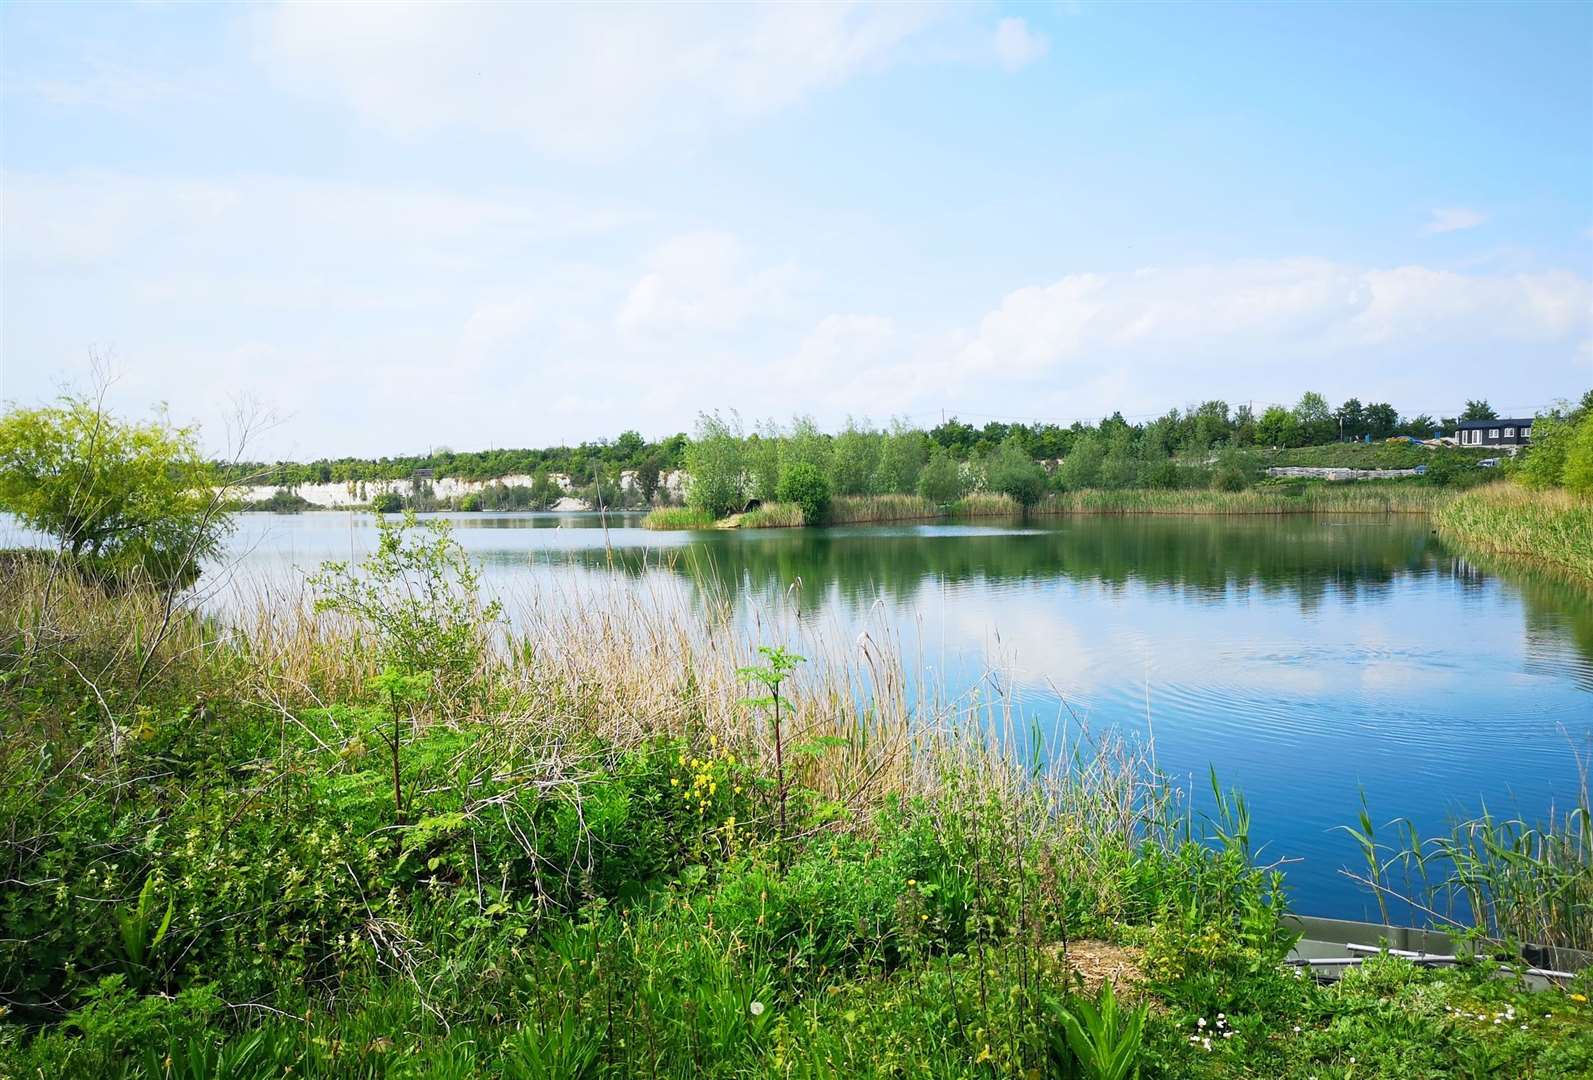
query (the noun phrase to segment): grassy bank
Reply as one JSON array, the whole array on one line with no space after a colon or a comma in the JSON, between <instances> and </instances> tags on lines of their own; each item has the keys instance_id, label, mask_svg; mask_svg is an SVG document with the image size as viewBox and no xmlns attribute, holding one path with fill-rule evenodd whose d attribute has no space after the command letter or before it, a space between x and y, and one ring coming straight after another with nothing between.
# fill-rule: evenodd
<instances>
[{"instance_id":1,"label":"grassy bank","mask_svg":"<svg viewBox=\"0 0 1593 1080\"><path fill-rule=\"evenodd\" d=\"M1252 859L1243 800L1224 794L1215 821L1195 819L1140 746L1073 733L1034 761L1007 752L1017 718L1002 701L938 703L888 648L800 639L806 662L752 652L721 615L677 618L618 594L550 605L528 599L511 630L466 591L451 549L430 535L397 539L388 557L406 573L372 578L374 593L332 572L311 593L261 596L227 624L184 613L169 621L158 597L136 592L113 597L15 561L0 588L0 979L0 1076L194 1076L1078 1076L1092 1049L1067 1035L1070 1016L1087 1022L1107 975L1144 1025L1107 1025L1144 1077L1450 1076L1482 1060L1501 1075L1574 1076L1593 1066L1587 1005L1563 994L1530 998L1482 965L1425 973L1396 958L1371 964L1337 987L1321 987L1278 965L1289 946L1280 878Z\"/></svg>"},{"instance_id":2,"label":"grassy bank","mask_svg":"<svg viewBox=\"0 0 1593 1080\"><path fill-rule=\"evenodd\" d=\"M1593 587L1593 500L1560 490L1532 491L1511 483L1498 483L1460 495L1435 510L1434 521L1443 536L1461 548L1552 569L1588 587Z\"/></svg>"}]
</instances>

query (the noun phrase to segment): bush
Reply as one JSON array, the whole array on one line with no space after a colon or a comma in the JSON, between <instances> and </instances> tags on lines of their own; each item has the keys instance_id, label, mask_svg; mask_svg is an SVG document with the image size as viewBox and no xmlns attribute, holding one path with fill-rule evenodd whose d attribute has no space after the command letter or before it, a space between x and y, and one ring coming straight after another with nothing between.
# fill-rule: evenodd
<instances>
[{"instance_id":1,"label":"bush","mask_svg":"<svg viewBox=\"0 0 1593 1080\"><path fill-rule=\"evenodd\" d=\"M488 628L502 610L496 601L483 606L479 596L479 570L453 538L446 521L432 520L419 527L412 511L399 522L378 519L378 547L354 569L348 562L327 561L308 581L317 594L316 610L340 613L356 619L375 633L378 660L404 674L431 673L447 690L461 687L476 675L486 653Z\"/></svg>"},{"instance_id":2,"label":"bush","mask_svg":"<svg viewBox=\"0 0 1593 1080\"><path fill-rule=\"evenodd\" d=\"M1045 492L1047 481L1044 469L1034 461L1016 440L1008 438L985 462L985 485L987 489L1007 495L1021 507L1027 508L1038 502Z\"/></svg>"},{"instance_id":3,"label":"bush","mask_svg":"<svg viewBox=\"0 0 1593 1080\"><path fill-rule=\"evenodd\" d=\"M1212 487L1221 491L1235 492L1247 489L1253 481L1256 473L1256 464L1253 458L1242 451L1230 449L1219 456L1216 466L1212 474Z\"/></svg>"},{"instance_id":4,"label":"bush","mask_svg":"<svg viewBox=\"0 0 1593 1080\"><path fill-rule=\"evenodd\" d=\"M928 460L920 472L917 487L919 496L938 505L947 505L955 502L966 493L967 487L958 464L943 447L936 446L932 450Z\"/></svg>"},{"instance_id":5,"label":"bush","mask_svg":"<svg viewBox=\"0 0 1593 1080\"><path fill-rule=\"evenodd\" d=\"M780 502L793 503L801 508L804 521L814 524L822 522L827 514L830 498L830 487L824 475L817 466L806 462L798 462L783 469L777 487L777 495Z\"/></svg>"},{"instance_id":6,"label":"bush","mask_svg":"<svg viewBox=\"0 0 1593 1080\"><path fill-rule=\"evenodd\" d=\"M311 503L295 492L285 488L279 488L269 498L243 504L242 510L283 513L296 513L314 507Z\"/></svg>"},{"instance_id":7,"label":"bush","mask_svg":"<svg viewBox=\"0 0 1593 1080\"><path fill-rule=\"evenodd\" d=\"M388 491L379 493L373 497L370 504L373 511L380 514L389 514L402 512L404 506L402 497L395 492Z\"/></svg>"}]
</instances>

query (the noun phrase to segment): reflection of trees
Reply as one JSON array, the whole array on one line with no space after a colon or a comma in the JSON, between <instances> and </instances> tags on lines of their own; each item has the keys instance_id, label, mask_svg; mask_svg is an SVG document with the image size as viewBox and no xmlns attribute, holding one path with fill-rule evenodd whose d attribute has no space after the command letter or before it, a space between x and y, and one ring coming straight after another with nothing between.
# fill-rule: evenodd
<instances>
[{"instance_id":1,"label":"reflection of trees","mask_svg":"<svg viewBox=\"0 0 1593 1080\"><path fill-rule=\"evenodd\" d=\"M1531 567L1507 566L1501 563L1490 563L1489 568L1502 570L1499 577L1509 583L1523 600L1524 669L1530 673L1562 678L1568 672L1582 689L1593 691L1593 595L1552 575ZM1568 643L1575 654L1574 662L1567 664L1563 659Z\"/></svg>"},{"instance_id":2,"label":"reflection of trees","mask_svg":"<svg viewBox=\"0 0 1593 1080\"><path fill-rule=\"evenodd\" d=\"M1423 521L1331 522L1300 517L1254 518L1072 517L1055 526L1020 532L989 533L927 529L786 530L701 536L669 563L676 572L735 591L781 591L799 579L810 604L828 596L856 608L882 596L897 601L909 599L925 584L1053 582L1062 579L1119 589L1132 584L1170 590L1199 601L1218 602L1251 592L1294 597L1308 610L1331 592L1373 598L1387 592L1397 575L1434 569L1448 557ZM619 568L632 573L659 566L658 550L623 546L610 554L597 548L531 552L533 561Z\"/></svg>"}]
</instances>

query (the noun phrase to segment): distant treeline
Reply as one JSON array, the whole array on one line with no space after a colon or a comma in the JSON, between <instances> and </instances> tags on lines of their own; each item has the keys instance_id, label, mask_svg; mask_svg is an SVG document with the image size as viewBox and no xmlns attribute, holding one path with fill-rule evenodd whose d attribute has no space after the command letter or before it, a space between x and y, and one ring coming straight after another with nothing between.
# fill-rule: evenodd
<instances>
[{"instance_id":1,"label":"distant treeline","mask_svg":"<svg viewBox=\"0 0 1593 1080\"><path fill-rule=\"evenodd\" d=\"M1333 410L1320 394L1306 393L1292 409L1274 405L1256 414L1248 404L1234 408L1217 399L1180 412L1177 408L1153 420L1135 425L1116 412L1096 424L1008 423L993 420L978 427L953 417L927 430L894 425L891 431L911 430L959 463L980 458L1009 442L1036 461L1065 458L1079 439L1093 433L1108 441L1126 432L1136 440L1145 437L1176 452L1207 450L1225 446L1305 446L1345 439L1384 438L1401 433L1423 438L1454 429L1456 418L1437 420L1425 414L1405 418L1389 403L1364 404L1354 397ZM242 462L222 467L223 479L293 487L303 484L406 480L422 469L436 476L482 481L513 475L563 474L577 487L616 480L621 472L667 473L685 467L689 438L684 432L651 442L633 430L615 437L568 446L459 452L443 447L428 454L391 457L318 459L310 462ZM1486 418L1494 414L1485 402L1471 402L1463 418ZM817 436L828 441L871 430L867 424L849 424L841 434ZM816 431L808 420L798 425Z\"/></svg>"}]
</instances>

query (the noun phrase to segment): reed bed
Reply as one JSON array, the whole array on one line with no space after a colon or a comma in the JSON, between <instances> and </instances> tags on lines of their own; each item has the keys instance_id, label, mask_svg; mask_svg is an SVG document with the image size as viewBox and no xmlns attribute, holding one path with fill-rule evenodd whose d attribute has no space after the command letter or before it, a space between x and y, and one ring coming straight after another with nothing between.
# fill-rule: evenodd
<instances>
[{"instance_id":1,"label":"reed bed","mask_svg":"<svg viewBox=\"0 0 1593 1080\"><path fill-rule=\"evenodd\" d=\"M736 520L738 528L782 528L801 527L806 523L802 509L798 504L785 502L768 502L755 509L744 512Z\"/></svg>"},{"instance_id":2,"label":"reed bed","mask_svg":"<svg viewBox=\"0 0 1593 1080\"><path fill-rule=\"evenodd\" d=\"M854 524L936 519L943 515L940 508L926 498L911 494L879 494L875 495L843 495L834 497L830 502L829 521L833 524Z\"/></svg>"},{"instance_id":3,"label":"reed bed","mask_svg":"<svg viewBox=\"0 0 1593 1080\"><path fill-rule=\"evenodd\" d=\"M1019 504L1009 496L1001 493L980 491L971 493L960 500L951 507L951 516L956 517L1007 517L1020 515L1023 511Z\"/></svg>"},{"instance_id":4,"label":"reed bed","mask_svg":"<svg viewBox=\"0 0 1593 1080\"><path fill-rule=\"evenodd\" d=\"M690 507L661 507L653 510L647 514L643 521L643 528L664 531L714 528L715 520L707 511Z\"/></svg>"},{"instance_id":5,"label":"reed bed","mask_svg":"<svg viewBox=\"0 0 1593 1080\"><path fill-rule=\"evenodd\" d=\"M1239 492L1208 490L1085 490L1049 495L1029 512L1036 514L1127 514L1252 515L1307 513L1431 513L1455 496L1439 488L1410 485L1378 485L1358 483L1344 486L1310 485L1294 490L1286 486L1262 486Z\"/></svg>"},{"instance_id":6,"label":"reed bed","mask_svg":"<svg viewBox=\"0 0 1593 1080\"><path fill-rule=\"evenodd\" d=\"M1543 566L1582 584L1593 588L1593 499L1560 490L1533 491L1507 481L1459 494L1436 509L1433 517L1441 535L1462 548Z\"/></svg>"}]
</instances>

